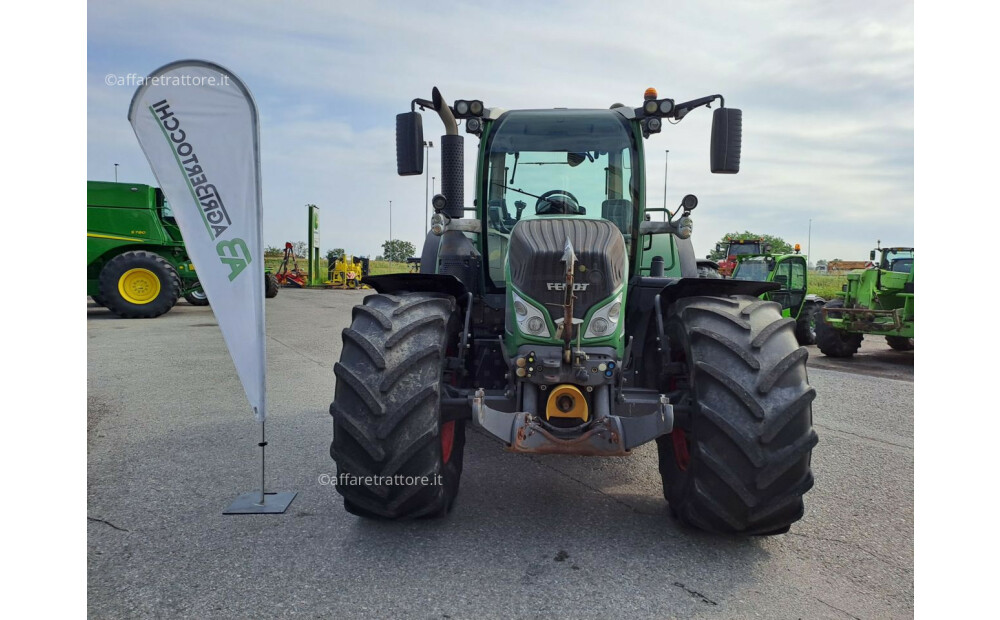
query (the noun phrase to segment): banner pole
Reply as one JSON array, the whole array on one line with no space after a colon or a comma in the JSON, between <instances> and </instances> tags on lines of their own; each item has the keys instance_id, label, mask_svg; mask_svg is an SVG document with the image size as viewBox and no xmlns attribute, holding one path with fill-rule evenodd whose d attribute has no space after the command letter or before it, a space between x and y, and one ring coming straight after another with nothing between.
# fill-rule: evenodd
<instances>
[{"instance_id":1,"label":"banner pole","mask_svg":"<svg viewBox=\"0 0 1000 620\"><path fill-rule=\"evenodd\" d=\"M260 499L259 504L264 506L265 502L265 452L267 443L265 437L265 426L266 420L261 422L261 440L259 444L261 451L261 482Z\"/></svg>"}]
</instances>

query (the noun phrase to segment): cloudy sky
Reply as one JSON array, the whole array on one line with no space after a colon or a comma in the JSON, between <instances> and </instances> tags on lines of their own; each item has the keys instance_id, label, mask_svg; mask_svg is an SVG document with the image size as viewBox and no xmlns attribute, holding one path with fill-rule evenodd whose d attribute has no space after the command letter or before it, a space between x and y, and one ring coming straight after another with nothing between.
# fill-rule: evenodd
<instances>
[{"instance_id":1,"label":"cloudy sky","mask_svg":"<svg viewBox=\"0 0 1000 620\"><path fill-rule=\"evenodd\" d=\"M712 175L707 168L711 113L703 108L646 141L649 204L662 205L665 157L669 159L666 201L673 207L685 193L697 194L694 245L703 256L724 233L743 230L776 235L806 248L812 219L812 259L864 259L874 244L913 245L914 45L912 2L894 0L826 2L759 0L748 2L507 2L500 4L442 2L276 3L133 2L89 2L87 38L87 178L112 181L117 161L120 181L156 183L125 116L135 86L108 86L108 76L145 75L169 61L193 57L217 62L240 76L254 93L261 115L265 244L277 246L306 238L306 203L321 206L322 250L341 246L354 253L376 255L389 235L389 200L392 204L392 235L419 244L424 228L425 178L395 175L394 115L407 110L413 97L429 98L431 87L438 86L447 100L474 98L504 109L549 107L605 108L616 101L637 107L647 86L679 102L718 92L744 113L742 167L739 175ZM466 198L472 197L474 138L466 135ZM425 140L443 133L434 115L425 115ZM437 176L439 154L433 149L430 174Z\"/></svg>"}]
</instances>

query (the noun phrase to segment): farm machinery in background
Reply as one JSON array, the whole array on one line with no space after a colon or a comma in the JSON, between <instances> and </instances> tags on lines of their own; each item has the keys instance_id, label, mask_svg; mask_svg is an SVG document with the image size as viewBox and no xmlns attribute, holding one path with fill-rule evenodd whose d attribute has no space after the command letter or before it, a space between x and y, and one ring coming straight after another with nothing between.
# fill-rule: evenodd
<instances>
[{"instance_id":1,"label":"farm machinery in background","mask_svg":"<svg viewBox=\"0 0 1000 620\"><path fill-rule=\"evenodd\" d=\"M153 318L168 312L182 296L192 305L204 306L210 303L200 285L195 267L190 260L180 231L168 202L159 188L141 184L87 181L87 294L99 305L124 318ZM272 298L277 291L272 277L265 271L265 295Z\"/></svg>"},{"instance_id":2,"label":"farm machinery in background","mask_svg":"<svg viewBox=\"0 0 1000 620\"><path fill-rule=\"evenodd\" d=\"M822 311L822 320L817 326L817 345L824 354L833 357L851 357L857 352L866 334L884 336L889 346L897 351L908 351L914 349L914 247L894 247L882 248L879 241L876 248L870 252L870 261L875 267L851 271L847 275L847 283L837 298L827 303Z\"/></svg>"},{"instance_id":3,"label":"farm machinery in background","mask_svg":"<svg viewBox=\"0 0 1000 620\"><path fill-rule=\"evenodd\" d=\"M771 246L765 243L764 239L726 239L725 241L716 245L716 252L723 252L723 257L718 263L718 274L724 277L730 277L735 269L737 262L737 258L742 255L757 255L771 252ZM705 258L711 259L711 255Z\"/></svg>"},{"instance_id":4,"label":"farm machinery in background","mask_svg":"<svg viewBox=\"0 0 1000 620\"><path fill-rule=\"evenodd\" d=\"M279 286L298 288L303 288L307 286L307 274L298 268L297 259L292 242L286 242L283 254L283 259L274 275L276 281ZM290 259L292 264L292 270L288 269Z\"/></svg>"},{"instance_id":5,"label":"farm machinery in background","mask_svg":"<svg viewBox=\"0 0 1000 620\"><path fill-rule=\"evenodd\" d=\"M371 288L362 284L362 277L369 275L370 261L368 257L355 257L345 254L335 258L334 262L329 265L328 272L328 279L324 287L335 289L348 289Z\"/></svg>"},{"instance_id":6,"label":"farm machinery in background","mask_svg":"<svg viewBox=\"0 0 1000 620\"><path fill-rule=\"evenodd\" d=\"M813 486L810 457L818 438L811 425L815 390L807 384L805 355L779 305L758 297L782 289L778 283L702 277L690 238L697 198L687 194L676 208L646 207L644 141L699 108L715 103L709 152L712 173L739 172L742 111L726 107L721 94L678 103L649 89L638 108L617 104L604 109L503 110L486 108L480 99L462 99L449 106L435 87L430 100L416 98L396 120L397 171L402 176L423 174L425 144L420 110L433 110L446 128L441 140L441 192L431 199L435 211L420 259L420 272L365 277L376 292L353 309L335 372L331 453L339 474L336 488L349 512L368 518L395 519L446 515L459 491L467 423L475 424L515 453L625 456L644 443L656 441L664 495L674 516L685 523L712 532L763 535L783 533L803 515L803 495ZM464 199L464 139L458 132L459 120L479 144L474 201ZM663 211L663 222L645 215Z\"/></svg>"},{"instance_id":7,"label":"farm machinery in background","mask_svg":"<svg viewBox=\"0 0 1000 620\"><path fill-rule=\"evenodd\" d=\"M800 244L795 244L793 254L775 255L771 254L769 245L764 246L764 254L735 254L735 268L730 277L737 280L749 280L778 283L781 288L762 294L760 298L780 303L782 316L795 320L795 336L800 345L816 344L816 327L820 317L820 312L826 300L816 295L808 294L808 261L806 256L800 253Z\"/></svg>"}]
</instances>

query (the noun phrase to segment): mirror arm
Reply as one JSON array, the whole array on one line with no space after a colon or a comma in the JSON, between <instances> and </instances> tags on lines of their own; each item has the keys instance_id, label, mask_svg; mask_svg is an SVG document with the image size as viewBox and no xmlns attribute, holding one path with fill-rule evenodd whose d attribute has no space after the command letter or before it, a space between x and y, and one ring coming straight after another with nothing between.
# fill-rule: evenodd
<instances>
[{"instance_id":1,"label":"mirror arm","mask_svg":"<svg viewBox=\"0 0 1000 620\"><path fill-rule=\"evenodd\" d=\"M717 99L720 101L720 107L725 107L724 102L724 97L720 94L715 94L675 105L671 113L666 116L669 118L673 118L680 120L689 112L698 107L707 106Z\"/></svg>"}]
</instances>

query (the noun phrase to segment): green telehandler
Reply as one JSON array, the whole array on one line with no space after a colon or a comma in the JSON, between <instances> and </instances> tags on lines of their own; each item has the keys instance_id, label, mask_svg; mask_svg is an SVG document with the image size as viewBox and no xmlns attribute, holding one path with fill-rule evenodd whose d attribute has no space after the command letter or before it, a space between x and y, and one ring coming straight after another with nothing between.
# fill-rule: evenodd
<instances>
[{"instance_id":1,"label":"green telehandler","mask_svg":"<svg viewBox=\"0 0 1000 620\"><path fill-rule=\"evenodd\" d=\"M822 311L822 320L817 326L817 346L825 355L833 357L851 357L858 351L865 335L882 335L893 350L909 351L914 349L914 247L880 247L880 241L870 255L870 262L875 263L877 254L881 255L875 267L851 271L847 275L847 283L838 297L827 303Z\"/></svg>"},{"instance_id":2,"label":"green telehandler","mask_svg":"<svg viewBox=\"0 0 1000 620\"><path fill-rule=\"evenodd\" d=\"M680 521L711 532L764 535L782 533L803 515L803 495L812 487L811 452L818 439L812 427L813 390L806 381L806 356L778 304L758 297L780 287L773 283L700 277L691 239L697 197L687 194L676 209L647 208L643 140L715 101L709 165L715 173L738 173L741 143L741 110L726 108L721 94L679 103L648 90L639 108L616 104L607 109L499 110L474 99L447 103L435 87L431 99L412 99L409 112L397 115L397 172L403 176L423 173L423 130L420 110L434 110L446 128L441 140L441 193L433 197L434 211L417 272L365 277L376 292L354 308L335 373L331 454L338 467L337 488L348 511L369 518L400 519L448 514L459 490L467 423L475 424L515 453L608 456L625 456L644 443L656 441L664 496ZM479 141L474 201L464 200L463 136L458 135L458 121Z\"/></svg>"},{"instance_id":3,"label":"green telehandler","mask_svg":"<svg viewBox=\"0 0 1000 620\"><path fill-rule=\"evenodd\" d=\"M808 283L807 257L800 253L800 246L796 244L794 254L771 254L771 245L763 245L763 254L736 255L736 265L731 277L738 280L751 280L778 283L781 288L762 294L761 299L774 301L780 304L782 316L795 320L795 335L799 345L811 345L816 343L816 328L825 299L816 295L807 293Z\"/></svg>"}]
</instances>

